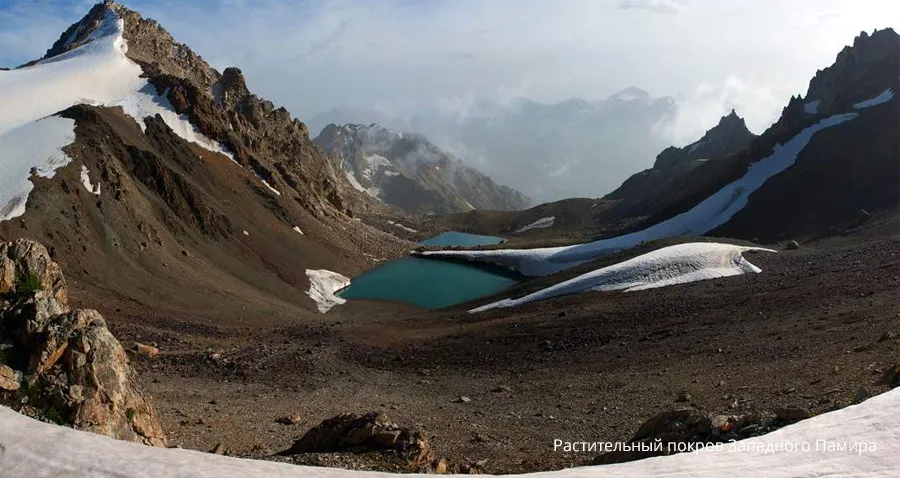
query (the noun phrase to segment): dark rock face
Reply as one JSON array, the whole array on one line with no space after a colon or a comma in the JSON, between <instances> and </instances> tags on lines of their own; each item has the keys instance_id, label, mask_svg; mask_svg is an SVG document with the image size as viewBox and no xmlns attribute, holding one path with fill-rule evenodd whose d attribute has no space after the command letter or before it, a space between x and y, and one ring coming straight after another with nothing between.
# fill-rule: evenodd
<instances>
[{"instance_id":1,"label":"dark rock face","mask_svg":"<svg viewBox=\"0 0 900 478\"><path fill-rule=\"evenodd\" d=\"M854 40L852 46L847 46L838 54L834 64L817 72L810 82L805 101L821 100L821 109L828 111L848 101L860 101L868 98L854 95L853 93L873 82L874 77L881 79L897 79L897 58L900 51L900 36L889 27L880 31L876 30L870 35L863 31Z\"/></svg>"},{"instance_id":2,"label":"dark rock face","mask_svg":"<svg viewBox=\"0 0 900 478\"><path fill-rule=\"evenodd\" d=\"M420 135L396 132L375 124L369 126L354 124L339 126L331 124L326 126L314 142L325 150L335 169L346 177L359 189L387 204L412 214L444 214L469 211L473 209L498 210L515 210L527 207L530 201L519 192L496 184L489 178L437 147Z\"/></svg>"},{"instance_id":3,"label":"dark rock face","mask_svg":"<svg viewBox=\"0 0 900 478\"><path fill-rule=\"evenodd\" d=\"M701 139L683 148L669 147L658 155L653 169L668 170L689 167L691 161L704 160L715 160L744 149L756 136L747 129L744 119L739 117L733 109L730 114L721 118L717 126L707 131Z\"/></svg>"},{"instance_id":4,"label":"dark rock face","mask_svg":"<svg viewBox=\"0 0 900 478\"><path fill-rule=\"evenodd\" d=\"M288 449L279 453L281 455L290 455L314 452L333 452L350 451L354 452L383 451L395 453L407 461L412 469L418 469L429 465L434 458L427 435L420 430L401 427L390 419L386 414L378 412L370 412L363 415L351 414L342 414L328 419L311 429Z\"/></svg>"},{"instance_id":5,"label":"dark rock face","mask_svg":"<svg viewBox=\"0 0 900 478\"><path fill-rule=\"evenodd\" d=\"M30 415L114 438L165 447L165 438L149 399L135 383L135 374L121 345L111 334L99 312L92 310L69 310L65 280L59 267L42 245L31 240L21 239L14 242L0 244L0 343L5 351L0 380L0 400Z\"/></svg>"},{"instance_id":6,"label":"dark rock face","mask_svg":"<svg viewBox=\"0 0 900 478\"><path fill-rule=\"evenodd\" d=\"M682 148L670 147L662 151L657 157L653 168L638 173L630 177L617 189L604 198L619 201L614 213L629 216L651 216L660 212L703 183L718 177L730 169L734 154L746 149L756 136L747 129L744 119L739 117L733 109L730 114L722 117L717 125L706 132L702 138L695 142Z\"/></svg>"}]
</instances>

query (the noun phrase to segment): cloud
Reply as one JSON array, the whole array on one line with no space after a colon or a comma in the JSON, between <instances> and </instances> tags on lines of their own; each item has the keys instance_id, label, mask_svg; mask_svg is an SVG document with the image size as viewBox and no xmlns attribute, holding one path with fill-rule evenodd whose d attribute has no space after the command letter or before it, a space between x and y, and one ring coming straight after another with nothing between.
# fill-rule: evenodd
<instances>
[{"instance_id":1,"label":"cloud","mask_svg":"<svg viewBox=\"0 0 900 478\"><path fill-rule=\"evenodd\" d=\"M661 14L676 14L682 11L688 4L688 0L622 0L618 7L621 9L634 9L647 10Z\"/></svg>"},{"instance_id":2,"label":"cloud","mask_svg":"<svg viewBox=\"0 0 900 478\"><path fill-rule=\"evenodd\" d=\"M776 120L785 104L784 99L767 87L752 84L733 74L720 83L703 82L688 96L679 98L677 113L672 119L655 126L656 133L661 135L675 145L683 146L697 140L710 128L718 123L719 119L734 109L738 115L745 119L749 129L758 135Z\"/></svg>"}]
</instances>

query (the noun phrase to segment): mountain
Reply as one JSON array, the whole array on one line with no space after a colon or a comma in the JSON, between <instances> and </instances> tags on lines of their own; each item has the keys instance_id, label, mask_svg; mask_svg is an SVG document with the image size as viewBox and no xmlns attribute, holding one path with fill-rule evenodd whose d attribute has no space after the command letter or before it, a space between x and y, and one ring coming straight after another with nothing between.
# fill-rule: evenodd
<instances>
[{"instance_id":1,"label":"mountain","mask_svg":"<svg viewBox=\"0 0 900 478\"><path fill-rule=\"evenodd\" d=\"M359 109L337 109L318 115L309 121L313 130L329 123L377 123L391 128L423 134L439 146L477 168L498 182L509 186L540 202L570 197L597 197L613 189L648 158L667 146L666 140L657 133L658 125L672 118L677 108L674 99L667 97L653 99L647 92L632 87L602 100L592 102L577 98L550 104L521 99L504 104L494 103L480 103L470 108L439 108L421 110L407 118Z\"/></svg>"},{"instance_id":2,"label":"mountain","mask_svg":"<svg viewBox=\"0 0 900 478\"><path fill-rule=\"evenodd\" d=\"M244 323L248 303L259 309L289 311L291 315L317 314L317 304L301 292L320 283L309 279L322 268L351 276L372 266L375 257L388 257L408 248L409 243L365 224L361 219L392 213L386 206L355 190L311 141L306 126L284 109L249 92L239 68L217 71L156 23L112 1L94 6L84 18L67 29L42 58L17 69L0 72L0 191L0 237L9 241L26 236L42 241L74 280L76 294L90 294L98 304L129 302L129 313L117 323L141 322L148 315L167 317L167 323L210 320L218 327Z\"/></svg>"},{"instance_id":3,"label":"mountain","mask_svg":"<svg viewBox=\"0 0 900 478\"><path fill-rule=\"evenodd\" d=\"M434 145L421 135L400 133L374 124L368 126L353 124L339 126L327 125L313 141L325 150L337 171L344 174L354 187L387 204L412 214L443 214L481 209L494 210L515 210L527 208L531 201L519 192L496 184L489 178Z\"/></svg>"},{"instance_id":4,"label":"mountain","mask_svg":"<svg viewBox=\"0 0 900 478\"><path fill-rule=\"evenodd\" d=\"M473 213L442 218L439 223L477 233L509 234L542 218L555 217L553 226L530 231L545 237L604 238L651 230L671 235L698 233L770 243L786 239L828 236L862 222L871 215L895 213L900 203L900 100L896 94L900 87L900 36L890 28L868 34L863 32L838 54L833 65L817 72L810 82L806 95L792 97L775 123L759 136L754 136L734 110L696 141L682 148L668 146L657 155L653 167L632 175L613 191L600 200L572 199L538 205L528 210L506 215ZM690 217L697 223L657 229L660 224ZM721 209L701 211L715 202Z\"/></svg>"},{"instance_id":5,"label":"mountain","mask_svg":"<svg viewBox=\"0 0 900 478\"><path fill-rule=\"evenodd\" d=\"M730 114L721 118L718 124L709 130L697 141L681 148L670 146L657 155L653 167L635 174L624 181L619 187L603 198L618 201L615 210L622 215L641 216L648 216L656 213L668 206L681 191L685 191L685 183L698 181L697 168L702 167L711 176L717 175L720 171L713 165L724 164L719 161L745 149L756 136L747 129L745 122L733 109Z\"/></svg>"}]
</instances>

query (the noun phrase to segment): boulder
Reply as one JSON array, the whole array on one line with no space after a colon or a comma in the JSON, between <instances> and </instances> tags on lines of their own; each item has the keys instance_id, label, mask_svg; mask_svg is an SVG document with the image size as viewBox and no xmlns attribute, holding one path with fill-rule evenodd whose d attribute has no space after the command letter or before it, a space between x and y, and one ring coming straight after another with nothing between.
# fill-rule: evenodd
<instances>
[{"instance_id":1,"label":"boulder","mask_svg":"<svg viewBox=\"0 0 900 478\"><path fill-rule=\"evenodd\" d=\"M627 451L611 451L599 456L591 463L597 465L625 462L655 456L676 453L677 449L670 449L668 444L673 443L698 444L719 443L742 439L763 434L774 430L772 417L760 414L734 415L709 415L690 408L682 408L661 413L647 420L629 441L629 444L647 443L647 450L636 449ZM655 451L650 448L658 441L662 444L661 448Z\"/></svg>"},{"instance_id":2,"label":"boulder","mask_svg":"<svg viewBox=\"0 0 900 478\"><path fill-rule=\"evenodd\" d=\"M59 265L51 259L45 247L34 241L22 239L11 243L0 243L0 274L3 288L0 294L0 339L9 340L12 346L4 349L5 364L0 372L0 382L8 391L10 370L14 377L22 376L29 385L29 394L18 401L15 396L9 405L20 406L21 412L114 438L157 446L166 446L165 437L149 398L137 385L134 371L122 346L109 330L102 316L95 310L68 309L65 281Z\"/></svg>"},{"instance_id":3,"label":"boulder","mask_svg":"<svg viewBox=\"0 0 900 478\"><path fill-rule=\"evenodd\" d=\"M19 389L21 385L21 378L19 373L6 365L0 364L0 389L10 391L15 391Z\"/></svg>"},{"instance_id":4,"label":"boulder","mask_svg":"<svg viewBox=\"0 0 900 478\"><path fill-rule=\"evenodd\" d=\"M302 436L288 449L278 453L280 455L291 455L316 452L362 452L373 451L394 452L409 463L410 468L417 469L430 466L434 458L427 435L421 430L400 426L382 412L370 412L363 415L346 413L325 420Z\"/></svg>"}]
</instances>

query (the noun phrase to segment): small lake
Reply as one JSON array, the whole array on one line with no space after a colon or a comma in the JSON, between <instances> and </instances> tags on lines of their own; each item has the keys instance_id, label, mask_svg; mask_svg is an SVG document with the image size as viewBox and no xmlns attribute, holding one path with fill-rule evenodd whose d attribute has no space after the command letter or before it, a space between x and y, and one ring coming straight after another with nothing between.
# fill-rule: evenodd
<instances>
[{"instance_id":1,"label":"small lake","mask_svg":"<svg viewBox=\"0 0 900 478\"><path fill-rule=\"evenodd\" d=\"M408 257L387 262L352 279L351 285L336 293L342 298L402 302L429 309L443 308L498 292L524 279L519 274L504 268L465 262ZM504 238L474 235L456 232L449 232L421 242L422 245L469 246L502 243Z\"/></svg>"}]
</instances>

